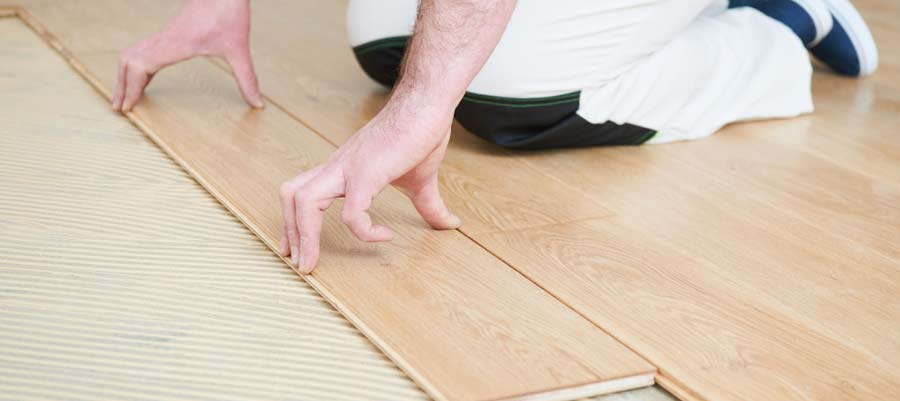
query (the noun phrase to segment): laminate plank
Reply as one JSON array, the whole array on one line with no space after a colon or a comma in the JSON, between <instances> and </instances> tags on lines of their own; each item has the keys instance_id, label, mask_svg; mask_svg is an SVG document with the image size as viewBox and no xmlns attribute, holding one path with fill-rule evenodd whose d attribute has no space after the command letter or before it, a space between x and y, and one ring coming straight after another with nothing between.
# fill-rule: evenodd
<instances>
[{"instance_id":1,"label":"laminate plank","mask_svg":"<svg viewBox=\"0 0 900 401\"><path fill-rule=\"evenodd\" d=\"M883 254L894 260L900 260L900 242L896 241L900 224L900 186L884 178L867 176L833 162L824 157L789 146L780 146L777 142L724 133L719 137L695 143L665 148L667 157L692 165L695 171L718 178L721 184L744 188L747 195L778 206L781 210L795 215L821 228L867 247L870 251ZM885 161L900 170L900 158ZM744 125L738 129L749 130L754 126Z\"/></svg>"},{"instance_id":2,"label":"laminate plank","mask_svg":"<svg viewBox=\"0 0 900 401\"><path fill-rule=\"evenodd\" d=\"M643 224L635 228L634 215L620 220L619 216L538 228L480 235L478 239L515 266L521 266L530 277L608 330L660 368L661 382L677 396L700 400L893 400L900 391L896 367L810 328L806 323L751 295L759 289L739 280L724 281L717 273L727 267L681 248L682 243L672 243L648 234ZM646 217L648 225L654 222L652 217Z\"/></svg>"},{"instance_id":3,"label":"laminate plank","mask_svg":"<svg viewBox=\"0 0 900 401\"><path fill-rule=\"evenodd\" d=\"M900 156L900 143L892 136L883 133L893 131L900 123L900 84L896 77L900 76L900 63L896 61L897 47L895 43L900 34L895 17L900 14L900 3L887 1L861 0L852 2L861 10L881 50L881 61L878 72L871 76L859 79L849 78L830 73L827 68L817 63L813 83L813 94L816 111L810 115L799 118L737 125L726 128L722 134L750 138L761 143L809 152L875 179L900 184L900 171L895 163Z\"/></svg>"},{"instance_id":4,"label":"laminate plank","mask_svg":"<svg viewBox=\"0 0 900 401\"><path fill-rule=\"evenodd\" d=\"M383 192L372 209L375 220L391 221L397 235L389 244L362 244L352 238L332 212L324 223L323 257L328 259L307 280L431 395L439 399L493 399L523 397L574 397L652 385L654 368L620 344L456 231L437 232L427 229L401 194L390 188ZM273 250L281 230L276 188L281 181L325 159L335 148L275 106L259 111L248 110L234 91L230 76L205 60L195 60L160 73L153 90L129 117ZM80 53L68 61L91 73L88 77L107 98L114 83L117 51Z\"/></svg>"},{"instance_id":5,"label":"laminate plank","mask_svg":"<svg viewBox=\"0 0 900 401\"><path fill-rule=\"evenodd\" d=\"M545 157L545 163L563 170L575 162L590 174L569 173L572 180L581 180L597 188L595 195L619 213L617 217L633 221L631 225L686 251L715 261L723 267L711 273L728 279L723 284L742 283L758 295L760 303L775 300L796 310L795 317L804 318L811 327L827 327L829 332L838 332L844 341L864 343L875 357L882 357L898 367L900 345L895 337L883 335L893 324L892 317L900 311L900 300L895 296L900 290L900 264L897 259L886 256L808 220L796 210L784 206L780 194L740 182L735 183L667 156L669 148L656 148L628 154L607 154L605 173L595 173L602 159L574 152L563 157ZM634 173L626 180L614 181L629 171ZM691 176L690 186L678 178L686 176ZM736 171L753 169L737 163Z\"/></svg>"}]
</instances>

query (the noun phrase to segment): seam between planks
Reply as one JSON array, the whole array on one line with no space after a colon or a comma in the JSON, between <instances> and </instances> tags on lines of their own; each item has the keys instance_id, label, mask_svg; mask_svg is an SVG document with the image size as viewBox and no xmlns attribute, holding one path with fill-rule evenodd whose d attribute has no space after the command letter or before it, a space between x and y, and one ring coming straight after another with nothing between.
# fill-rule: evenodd
<instances>
[{"instance_id":1,"label":"seam between planks","mask_svg":"<svg viewBox=\"0 0 900 401\"><path fill-rule=\"evenodd\" d=\"M634 354L646 361L656 369L654 376L654 383L658 383L662 385L660 378L665 377L664 381L668 381L667 384L672 385L674 380L668 377L658 364L616 335L607 330L565 301L533 279L528 275L516 268L508 261L494 252L476 239L461 231L461 233L489 253L517 272L526 279L533 283L576 314L586 320ZM683 401L706 401L705 399L694 392L685 388L679 383L674 386L676 391L669 390L671 393ZM562 225L568 223L556 223L540 226L542 227ZM687 393L691 395L687 397L680 396ZM664 386L668 390L670 389Z\"/></svg>"}]
</instances>

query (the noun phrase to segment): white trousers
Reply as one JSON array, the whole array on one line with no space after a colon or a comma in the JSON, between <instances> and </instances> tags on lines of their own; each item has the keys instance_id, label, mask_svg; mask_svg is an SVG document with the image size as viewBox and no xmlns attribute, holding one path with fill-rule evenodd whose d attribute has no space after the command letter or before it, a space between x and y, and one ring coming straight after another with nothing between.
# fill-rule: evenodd
<instances>
[{"instance_id":1,"label":"white trousers","mask_svg":"<svg viewBox=\"0 0 900 401\"><path fill-rule=\"evenodd\" d=\"M751 8L726 9L726 0L519 0L510 22L497 47L468 88L469 92L483 95L528 99L580 92L577 115L594 124L610 121L620 124L628 123L658 131L648 143L662 143L708 136L729 123L742 120L795 116L812 111L811 86L812 68L804 45L787 27ZM417 11L417 0L351 0L348 13L348 34L352 47L384 38L411 35Z\"/></svg>"}]
</instances>

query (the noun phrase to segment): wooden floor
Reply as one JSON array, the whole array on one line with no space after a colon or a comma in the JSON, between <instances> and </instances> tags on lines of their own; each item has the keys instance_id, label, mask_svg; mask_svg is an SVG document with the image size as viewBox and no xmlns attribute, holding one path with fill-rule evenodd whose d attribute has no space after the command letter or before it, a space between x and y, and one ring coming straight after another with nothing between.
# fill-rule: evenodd
<instances>
[{"instance_id":1,"label":"wooden floor","mask_svg":"<svg viewBox=\"0 0 900 401\"><path fill-rule=\"evenodd\" d=\"M451 208L465 220L458 233L428 233L396 192L388 191L377 203L376 214L402 234L394 244L369 248L349 240L336 218L329 222L322 265L310 282L332 299L346 303L337 306L433 396L457 399L497 398L547 389L554 384L529 364L562 370L557 387L618 377L624 372L645 372L643 359L658 368L657 381L685 400L893 400L900 396L900 335L900 256L900 143L893 137L900 120L899 4L888 0L858 1L881 46L881 70L873 77L855 81L820 71L813 82L817 112L797 119L733 125L708 140L659 146L521 153L497 150L459 129L455 132L440 181ZM254 55L269 108L262 112L247 112L221 66L196 61L161 73L133 117L270 246L275 245L277 219L275 183L321 157L352 134L384 101L385 92L363 76L346 47L341 2L285 1L254 2ZM27 7L108 91L113 83L118 50L158 27L175 8L174 2L26 2ZM217 175L217 168L229 165L254 174L251 186ZM477 343L462 335L490 321L494 336ZM486 357L514 343L529 344L506 358ZM477 366L497 376L465 377L463 366ZM204 159L187 151L196 146L222 151ZM556 349L542 347L541 335L559 338ZM384 301L377 304L352 303L361 296ZM437 326L444 336L422 339ZM397 321L397 316L415 316L423 321ZM191 137L174 133L191 126ZM439 352L417 353L423 345ZM542 188L522 195L520 188Z\"/></svg>"}]
</instances>

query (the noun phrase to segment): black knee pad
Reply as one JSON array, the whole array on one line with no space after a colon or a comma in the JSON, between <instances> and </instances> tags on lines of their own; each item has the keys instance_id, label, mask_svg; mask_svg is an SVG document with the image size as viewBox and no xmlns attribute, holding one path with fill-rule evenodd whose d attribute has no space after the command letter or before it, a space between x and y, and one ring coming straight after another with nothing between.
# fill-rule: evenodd
<instances>
[{"instance_id":1,"label":"black knee pad","mask_svg":"<svg viewBox=\"0 0 900 401\"><path fill-rule=\"evenodd\" d=\"M354 55L365 73L371 78L377 82L387 87L393 87L398 78L399 70L406 48L409 38L407 36L385 38L362 44L353 48Z\"/></svg>"},{"instance_id":2,"label":"black knee pad","mask_svg":"<svg viewBox=\"0 0 900 401\"><path fill-rule=\"evenodd\" d=\"M456 109L455 118L464 127L474 134L502 147L527 150L580 147L626 145L639 145L653 137L656 131L629 124L618 124L611 122L592 124L577 114L580 92L574 92L557 96L541 98L506 98L467 93Z\"/></svg>"}]
</instances>

